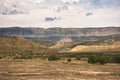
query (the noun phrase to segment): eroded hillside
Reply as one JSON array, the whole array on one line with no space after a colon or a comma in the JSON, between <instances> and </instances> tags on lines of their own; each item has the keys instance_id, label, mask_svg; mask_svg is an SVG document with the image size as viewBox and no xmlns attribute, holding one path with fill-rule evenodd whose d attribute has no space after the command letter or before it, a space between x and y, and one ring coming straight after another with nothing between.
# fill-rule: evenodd
<instances>
[{"instance_id":1,"label":"eroded hillside","mask_svg":"<svg viewBox=\"0 0 120 80\"><path fill-rule=\"evenodd\" d=\"M46 47L38 43L34 43L33 41L28 40L21 37L15 36L0 36L0 52L3 53L1 52L6 53L10 52L8 53L15 52L13 53L18 52L44 52L46 49Z\"/></svg>"},{"instance_id":2,"label":"eroded hillside","mask_svg":"<svg viewBox=\"0 0 120 80\"><path fill-rule=\"evenodd\" d=\"M71 52L120 52L120 39L103 39L101 40L91 40L77 41L65 42L67 41L63 42L58 42L54 45L49 48L56 49L60 50L58 51Z\"/></svg>"}]
</instances>

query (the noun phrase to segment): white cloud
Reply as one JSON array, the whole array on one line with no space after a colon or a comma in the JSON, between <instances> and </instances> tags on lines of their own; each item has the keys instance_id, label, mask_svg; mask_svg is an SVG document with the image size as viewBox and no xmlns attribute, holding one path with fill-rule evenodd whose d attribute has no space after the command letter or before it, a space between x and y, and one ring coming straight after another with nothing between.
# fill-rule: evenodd
<instances>
[{"instance_id":1,"label":"white cloud","mask_svg":"<svg viewBox=\"0 0 120 80\"><path fill-rule=\"evenodd\" d=\"M61 10L60 12L52 11L55 9L61 7L61 5L55 5L51 7L47 6L49 8L43 8L43 6L41 10L41 6L38 7L39 4L37 4L38 9L37 7L36 9L34 8L30 10L30 14L29 15L25 14L11 15L0 15L0 26L2 27L7 26L18 26L35 27L67 27L95 27L99 26L103 27L108 26L120 26L120 8L118 7L111 7L113 8L105 7L95 8L95 6L91 4L92 3L90 2L94 0L80 0L81 1L84 1L76 5L67 5L68 9L69 10ZM51 22L48 22L44 21L46 17L61 17L61 19L59 20L55 20ZM40 3L43 1L41 0L33 0L35 1L35 5L36 3ZM86 16L86 13L92 13L94 14L90 16ZM101 3L103 4L106 2L102 0L101 1ZM74 1L78 2L80 1L78 0L76 0ZM58 0L52 0L53 2ZM109 0L105 0L107 1ZM59 4L59 1L58 2ZM32 8L32 5L31 6Z\"/></svg>"}]
</instances>

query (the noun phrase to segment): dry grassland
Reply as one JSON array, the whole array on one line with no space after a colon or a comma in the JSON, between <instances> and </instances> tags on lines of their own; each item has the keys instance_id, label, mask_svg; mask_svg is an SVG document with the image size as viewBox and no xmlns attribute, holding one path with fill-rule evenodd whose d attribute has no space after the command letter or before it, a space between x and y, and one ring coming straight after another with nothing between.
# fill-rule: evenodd
<instances>
[{"instance_id":1,"label":"dry grassland","mask_svg":"<svg viewBox=\"0 0 120 80\"><path fill-rule=\"evenodd\" d=\"M89 64L85 61L81 61L73 60L72 58L72 62L69 62L69 63L65 60L56 61L52 61L50 62L46 60L0 60L0 80L120 80L120 64L114 64L98 65L100 64L93 65Z\"/></svg>"}]
</instances>

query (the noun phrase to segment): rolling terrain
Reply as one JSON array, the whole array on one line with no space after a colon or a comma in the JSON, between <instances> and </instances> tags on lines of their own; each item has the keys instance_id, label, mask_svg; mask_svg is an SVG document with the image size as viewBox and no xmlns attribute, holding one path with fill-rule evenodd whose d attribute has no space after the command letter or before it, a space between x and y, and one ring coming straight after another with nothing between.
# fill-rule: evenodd
<instances>
[{"instance_id":1,"label":"rolling terrain","mask_svg":"<svg viewBox=\"0 0 120 80\"><path fill-rule=\"evenodd\" d=\"M105 34L101 34L101 32L99 32L99 36L94 30L90 35L90 32L84 33L84 37L79 35L74 31L72 31L76 33L73 35L72 34L71 30L70 29L71 34L66 32L62 37L58 34L62 34L62 32L58 33L55 29L56 33L50 34L50 33L52 33L51 29L49 33L45 31L43 30L49 30L47 29L42 30L44 31L35 31L40 29L33 30L33 28L8 28L8 30L5 28L0 29L0 30L1 37L0 35L0 80L119 80L120 76L120 67L119 69L120 63L120 41L119 28L110 30L112 31L114 30L116 31L112 33L102 32ZM96 63L92 64L93 63L89 63L89 61L93 56L93 62L95 58ZM56 34L58 39L56 39L56 36L52 37L53 38L48 39L48 36L54 35ZM72 36L76 36L74 35L81 37L82 39L75 38L75 39L70 36ZM93 34L96 34L96 36L93 36ZM40 32L43 36L41 37ZM44 38L43 37L46 37L46 39ZM54 28L53 31L54 33ZM81 33L80 31L79 34ZM96 62L99 61L101 62Z\"/></svg>"},{"instance_id":2,"label":"rolling terrain","mask_svg":"<svg viewBox=\"0 0 120 80\"><path fill-rule=\"evenodd\" d=\"M64 42L58 42L54 45L49 48L56 49L60 50L58 51L69 52L74 52L72 53L77 52L103 52L107 53L116 52L120 52L120 39L104 39L100 40L88 40L78 41Z\"/></svg>"},{"instance_id":3,"label":"rolling terrain","mask_svg":"<svg viewBox=\"0 0 120 80\"><path fill-rule=\"evenodd\" d=\"M38 43L34 43L33 41L25 39L21 37L15 36L0 36L0 53L14 53L19 52L17 53L21 52L19 53L23 52L21 53L28 52L44 52L47 48L45 46Z\"/></svg>"}]
</instances>

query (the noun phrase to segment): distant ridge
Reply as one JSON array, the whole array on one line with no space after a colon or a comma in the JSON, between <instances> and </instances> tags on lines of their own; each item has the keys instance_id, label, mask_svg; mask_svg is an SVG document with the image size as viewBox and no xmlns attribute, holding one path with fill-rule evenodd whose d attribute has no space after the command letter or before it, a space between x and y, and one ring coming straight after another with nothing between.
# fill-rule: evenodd
<instances>
[{"instance_id":1,"label":"distant ridge","mask_svg":"<svg viewBox=\"0 0 120 80\"><path fill-rule=\"evenodd\" d=\"M110 27L94 28L46 28L48 29L42 28L27 28L15 27L12 27L8 28L0 28L0 35L16 36L20 36L25 37L29 39L45 40L59 41L65 38L70 38L72 40L82 40L86 39L84 40L91 39L99 39L107 37L108 38L120 37L120 27Z\"/></svg>"}]
</instances>

